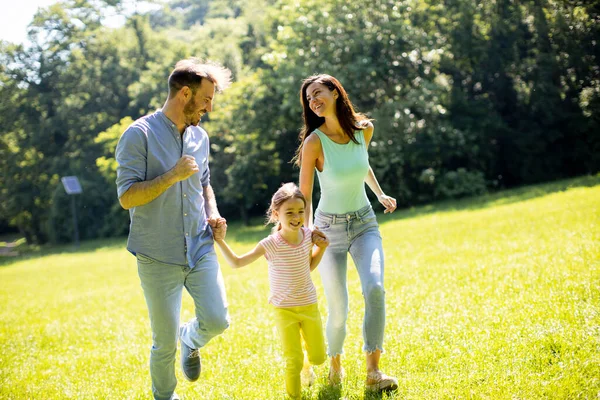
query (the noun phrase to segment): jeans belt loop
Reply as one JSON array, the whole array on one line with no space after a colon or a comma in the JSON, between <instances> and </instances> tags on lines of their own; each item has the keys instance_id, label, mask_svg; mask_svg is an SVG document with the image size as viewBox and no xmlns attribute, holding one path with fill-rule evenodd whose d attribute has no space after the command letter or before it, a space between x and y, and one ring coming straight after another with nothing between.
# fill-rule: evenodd
<instances>
[{"instance_id":1,"label":"jeans belt loop","mask_svg":"<svg viewBox=\"0 0 600 400\"><path fill-rule=\"evenodd\" d=\"M336 222L336 217L335 213L332 217L332 224L335 224Z\"/></svg>"}]
</instances>

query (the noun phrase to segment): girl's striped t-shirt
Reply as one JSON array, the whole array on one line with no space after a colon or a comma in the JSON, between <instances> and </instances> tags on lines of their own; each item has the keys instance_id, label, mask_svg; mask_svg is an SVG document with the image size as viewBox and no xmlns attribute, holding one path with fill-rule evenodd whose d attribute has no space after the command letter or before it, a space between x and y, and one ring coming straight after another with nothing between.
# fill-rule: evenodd
<instances>
[{"instance_id":1,"label":"girl's striped t-shirt","mask_svg":"<svg viewBox=\"0 0 600 400\"><path fill-rule=\"evenodd\" d=\"M309 305L317 302L316 290L310 276L310 255L313 247L310 228L302 227L303 239L298 245L290 244L277 232L264 239L259 243L265 248L265 256L268 262L268 272L270 284L270 293L269 302L277 307L292 307Z\"/></svg>"}]
</instances>

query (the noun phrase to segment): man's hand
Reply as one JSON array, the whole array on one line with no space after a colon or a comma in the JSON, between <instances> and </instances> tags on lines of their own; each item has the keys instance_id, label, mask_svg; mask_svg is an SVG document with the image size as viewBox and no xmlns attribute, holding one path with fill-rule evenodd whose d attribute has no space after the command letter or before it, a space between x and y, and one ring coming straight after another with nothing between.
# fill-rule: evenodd
<instances>
[{"instance_id":1,"label":"man's hand","mask_svg":"<svg viewBox=\"0 0 600 400\"><path fill-rule=\"evenodd\" d=\"M216 241L223 241L226 235L227 227L226 219L222 217L211 217L207 219L208 224L211 226L213 234L213 239Z\"/></svg>"},{"instance_id":2,"label":"man's hand","mask_svg":"<svg viewBox=\"0 0 600 400\"><path fill-rule=\"evenodd\" d=\"M199 168L196 162L194 157L190 155L183 155L177 162L172 171L177 182L178 181L182 181L188 178L195 173L199 172Z\"/></svg>"},{"instance_id":3,"label":"man's hand","mask_svg":"<svg viewBox=\"0 0 600 400\"><path fill-rule=\"evenodd\" d=\"M315 227L311 233L311 237L312 243L320 248L324 249L325 248L329 245L329 241L326 235L322 232L316 227Z\"/></svg>"}]
</instances>

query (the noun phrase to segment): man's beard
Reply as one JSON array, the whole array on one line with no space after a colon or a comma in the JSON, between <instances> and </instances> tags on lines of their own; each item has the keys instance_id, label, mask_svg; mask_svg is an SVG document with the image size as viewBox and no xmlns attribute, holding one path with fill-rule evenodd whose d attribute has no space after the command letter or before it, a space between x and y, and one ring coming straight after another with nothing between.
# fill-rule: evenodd
<instances>
[{"instance_id":1,"label":"man's beard","mask_svg":"<svg viewBox=\"0 0 600 400\"><path fill-rule=\"evenodd\" d=\"M197 118L198 112L194 110L196 109L196 102L192 97L185 106L183 111L184 113L185 123L186 127L191 125L196 126L200 123L201 116ZM202 115L206 112L201 112Z\"/></svg>"},{"instance_id":2,"label":"man's beard","mask_svg":"<svg viewBox=\"0 0 600 400\"><path fill-rule=\"evenodd\" d=\"M192 116L186 116L185 123L186 127L191 126L198 126L200 121L200 118L194 120L193 118L195 118Z\"/></svg>"}]
</instances>

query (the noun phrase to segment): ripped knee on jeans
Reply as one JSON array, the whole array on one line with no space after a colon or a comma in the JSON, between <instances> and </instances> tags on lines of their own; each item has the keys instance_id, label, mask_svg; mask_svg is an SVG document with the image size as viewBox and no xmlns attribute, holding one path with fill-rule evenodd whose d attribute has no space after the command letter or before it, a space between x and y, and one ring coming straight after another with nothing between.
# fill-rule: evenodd
<instances>
[{"instance_id":1,"label":"ripped knee on jeans","mask_svg":"<svg viewBox=\"0 0 600 400\"><path fill-rule=\"evenodd\" d=\"M385 304L385 291L382 285L373 285L366 291L368 292L363 294L368 305L372 307L383 307Z\"/></svg>"}]
</instances>

